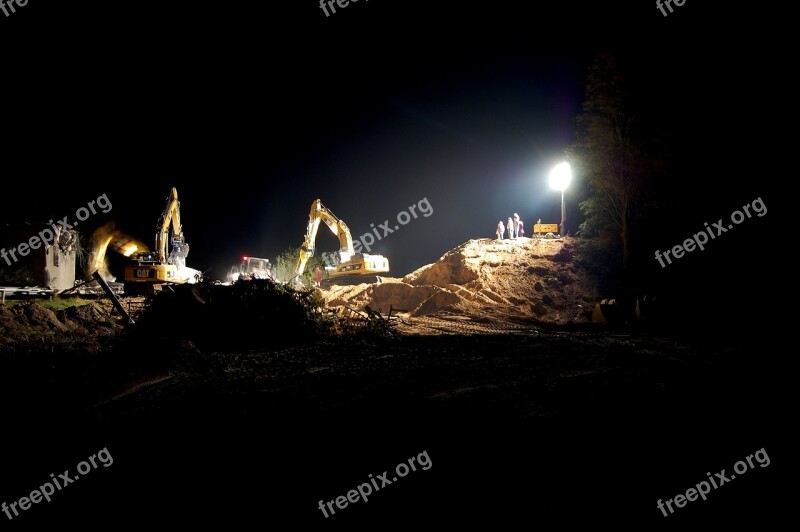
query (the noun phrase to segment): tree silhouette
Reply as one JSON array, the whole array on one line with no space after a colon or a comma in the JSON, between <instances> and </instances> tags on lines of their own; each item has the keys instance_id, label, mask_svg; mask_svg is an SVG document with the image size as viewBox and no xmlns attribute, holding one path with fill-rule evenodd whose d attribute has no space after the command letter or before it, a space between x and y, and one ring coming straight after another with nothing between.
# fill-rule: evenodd
<instances>
[{"instance_id":1,"label":"tree silhouette","mask_svg":"<svg viewBox=\"0 0 800 532\"><path fill-rule=\"evenodd\" d=\"M638 213L637 207L643 196L645 185L657 164L644 150L638 117L629 108L630 99L624 77L614 58L608 54L601 54L595 59L590 68L582 110L578 118L578 127L575 141L567 150L567 156L577 173L584 178L588 186L588 198L579 205L586 220L579 227L579 234L589 237L596 237L602 233L608 232L618 235L622 248L622 264L624 273L629 271L631 262L631 228Z\"/></svg>"}]
</instances>

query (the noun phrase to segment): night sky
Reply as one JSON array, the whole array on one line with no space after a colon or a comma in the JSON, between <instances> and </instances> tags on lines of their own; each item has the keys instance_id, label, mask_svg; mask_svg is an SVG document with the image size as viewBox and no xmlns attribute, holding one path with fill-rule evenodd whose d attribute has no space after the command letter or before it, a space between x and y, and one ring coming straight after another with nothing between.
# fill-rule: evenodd
<instances>
[{"instance_id":1,"label":"night sky","mask_svg":"<svg viewBox=\"0 0 800 532\"><path fill-rule=\"evenodd\" d=\"M326 18L315 0L274 1L264 6L195 2L165 4L53 3L32 0L11 17L0 16L2 46L3 221L40 221L66 215L105 192L114 206L111 213L86 220L92 228L113 218L121 229L149 243L171 185L179 190L190 265L221 276L242 254L270 257L302 242L310 203L318 198L349 225L355 238L412 205L427 197L434 215L414 220L373 247L390 259L393 276L406 274L470 238L493 236L495 223L517 211L526 222L559 222L559 195L547 187L547 173L572 139L590 61L600 51L614 52L625 69L639 110L668 146L673 177L660 187L675 209L653 221L653 244L665 248L682 240L702 222L720 217L761 195L769 206L762 180L747 179L744 188L734 184L735 174L771 171L770 147L771 94L777 43L751 41L742 32L742 24L760 25L772 14L765 10L724 9L690 1L664 18L652 2L481 3L361 0ZM580 220L577 205L586 188L578 175L567 195L568 229L574 233ZM336 250L337 240L321 232L317 249ZM44 185L45 177L61 184Z\"/></svg>"}]
</instances>

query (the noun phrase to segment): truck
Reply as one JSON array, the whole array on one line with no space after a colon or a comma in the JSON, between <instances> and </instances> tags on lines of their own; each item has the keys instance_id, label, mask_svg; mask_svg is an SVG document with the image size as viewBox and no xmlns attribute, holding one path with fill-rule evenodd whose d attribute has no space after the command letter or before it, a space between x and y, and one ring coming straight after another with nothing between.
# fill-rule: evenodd
<instances>
[{"instance_id":1,"label":"truck","mask_svg":"<svg viewBox=\"0 0 800 532\"><path fill-rule=\"evenodd\" d=\"M229 271L227 278L227 282L232 283L238 280L267 279L274 280L274 271L269 259L247 256L243 256L240 264L236 266L232 266Z\"/></svg>"}]
</instances>

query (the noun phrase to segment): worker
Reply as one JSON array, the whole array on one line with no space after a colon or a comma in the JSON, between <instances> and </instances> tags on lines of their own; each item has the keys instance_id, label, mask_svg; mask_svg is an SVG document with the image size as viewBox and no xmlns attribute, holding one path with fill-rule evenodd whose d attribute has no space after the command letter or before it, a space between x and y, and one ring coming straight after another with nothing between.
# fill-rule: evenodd
<instances>
[{"instance_id":1,"label":"worker","mask_svg":"<svg viewBox=\"0 0 800 532\"><path fill-rule=\"evenodd\" d=\"M321 269L318 265L315 270L315 286L321 286L321 282L323 278L323 274Z\"/></svg>"},{"instance_id":2,"label":"worker","mask_svg":"<svg viewBox=\"0 0 800 532\"><path fill-rule=\"evenodd\" d=\"M509 217L507 221L507 225L508 237L510 239L514 239L515 237L514 226L513 221L511 217Z\"/></svg>"},{"instance_id":3,"label":"worker","mask_svg":"<svg viewBox=\"0 0 800 532\"><path fill-rule=\"evenodd\" d=\"M517 223L517 236L520 237L524 237L524 225L522 220L520 218Z\"/></svg>"},{"instance_id":4,"label":"worker","mask_svg":"<svg viewBox=\"0 0 800 532\"><path fill-rule=\"evenodd\" d=\"M513 220L514 229L514 233L515 237L519 237L519 222L520 218L518 214L519 213L514 213L512 218Z\"/></svg>"},{"instance_id":5,"label":"worker","mask_svg":"<svg viewBox=\"0 0 800 532\"><path fill-rule=\"evenodd\" d=\"M498 223L496 230L497 239L499 240L503 240L504 235L505 231L505 227L503 222L501 219Z\"/></svg>"}]
</instances>

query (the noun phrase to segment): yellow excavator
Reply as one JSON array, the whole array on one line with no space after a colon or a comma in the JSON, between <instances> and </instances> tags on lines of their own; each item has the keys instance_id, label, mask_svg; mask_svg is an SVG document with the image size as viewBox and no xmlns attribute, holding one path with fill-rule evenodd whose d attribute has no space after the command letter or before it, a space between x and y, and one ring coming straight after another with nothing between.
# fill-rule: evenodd
<instances>
[{"instance_id":1,"label":"yellow excavator","mask_svg":"<svg viewBox=\"0 0 800 532\"><path fill-rule=\"evenodd\" d=\"M374 255L359 253L355 253L352 236L348 226L328 209L322 205L321 200L317 199L311 205L307 230L295 271L295 280L304 273L307 261L314 255L315 241L320 223L324 222L340 242L340 250L334 254L336 264L326 268L327 274L326 284L348 284L370 282L381 282L380 274L387 273L389 269L388 259L380 255Z\"/></svg>"},{"instance_id":2,"label":"yellow excavator","mask_svg":"<svg viewBox=\"0 0 800 532\"><path fill-rule=\"evenodd\" d=\"M186 266L186 257L189 251L189 247L185 240L180 219L180 205L176 188L173 187L167 201L167 205L158 222L154 251L141 251L132 256L133 263L125 267L125 290L126 294L160 290L163 284L182 284L199 282L202 273ZM172 243L172 250L168 253L168 243ZM170 238L170 228L172 233Z\"/></svg>"}]
</instances>

